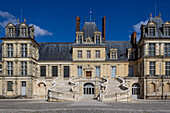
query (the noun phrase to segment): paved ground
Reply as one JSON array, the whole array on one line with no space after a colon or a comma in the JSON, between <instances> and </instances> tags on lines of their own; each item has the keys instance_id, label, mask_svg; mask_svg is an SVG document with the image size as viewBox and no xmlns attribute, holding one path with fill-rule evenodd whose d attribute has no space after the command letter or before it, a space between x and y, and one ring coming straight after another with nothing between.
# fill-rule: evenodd
<instances>
[{"instance_id":1,"label":"paved ground","mask_svg":"<svg viewBox=\"0 0 170 113\"><path fill-rule=\"evenodd\" d=\"M143 100L139 100L126 103L127 102L121 103L120 102L114 103L105 103L94 100L85 100L85 99L79 102L48 102L44 100L34 100L20 99L14 100L16 99L8 99L10 100L5 99L1 99L0 102L0 113L18 113L22 112L25 113L29 112L34 113L41 113L39 112L46 113L48 112L53 113L97 113L154 113L170 113L170 101L154 100L155 101L147 100L148 101Z\"/></svg>"}]
</instances>

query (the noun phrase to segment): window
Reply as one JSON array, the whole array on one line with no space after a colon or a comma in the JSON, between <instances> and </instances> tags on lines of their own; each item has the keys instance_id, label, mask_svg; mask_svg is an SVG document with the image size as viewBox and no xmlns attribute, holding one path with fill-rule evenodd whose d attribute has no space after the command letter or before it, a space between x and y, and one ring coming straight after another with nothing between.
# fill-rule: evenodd
<instances>
[{"instance_id":1,"label":"window","mask_svg":"<svg viewBox=\"0 0 170 113\"><path fill-rule=\"evenodd\" d=\"M13 57L13 44L7 44L7 51L8 57Z\"/></svg>"},{"instance_id":2,"label":"window","mask_svg":"<svg viewBox=\"0 0 170 113\"><path fill-rule=\"evenodd\" d=\"M116 75L116 66L111 66L111 76L113 79Z\"/></svg>"},{"instance_id":3,"label":"window","mask_svg":"<svg viewBox=\"0 0 170 113\"><path fill-rule=\"evenodd\" d=\"M155 56L155 44L154 43L150 43L149 46L149 56Z\"/></svg>"},{"instance_id":4,"label":"window","mask_svg":"<svg viewBox=\"0 0 170 113\"><path fill-rule=\"evenodd\" d=\"M69 66L64 66L64 77L69 77Z\"/></svg>"},{"instance_id":5,"label":"window","mask_svg":"<svg viewBox=\"0 0 170 113\"><path fill-rule=\"evenodd\" d=\"M165 65L165 72L166 76L170 76L170 62L166 62Z\"/></svg>"},{"instance_id":6,"label":"window","mask_svg":"<svg viewBox=\"0 0 170 113\"><path fill-rule=\"evenodd\" d=\"M9 34L9 37L12 37L13 35L13 28L9 28L8 30Z\"/></svg>"},{"instance_id":7,"label":"window","mask_svg":"<svg viewBox=\"0 0 170 113\"><path fill-rule=\"evenodd\" d=\"M77 38L78 42L78 44L82 44L82 36L78 36Z\"/></svg>"},{"instance_id":8,"label":"window","mask_svg":"<svg viewBox=\"0 0 170 113\"><path fill-rule=\"evenodd\" d=\"M166 26L165 29L165 36L170 36L170 26Z\"/></svg>"},{"instance_id":9,"label":"window","mask_svg":"<svg viewBox=\"0 0 170 113\"><path fill-rule=\"evenodd\" d=\"M21 57L27 57L27 44L21 44Z\"/></svg>"},{"instance_id":10,"label":"window","mask_svg":"<svg viewBox=\"0 0 170 113\"><path fill-rule=\"evenodd\" d=\"M100 58L100 50L97 50L95 51L96 55L95 53L96 57L96 58Z\"/></svg>"},{"instance_id":11,"label":"window","mask_svg":"<svg viewBox=\"0 0 170 113\"><path fill-rule=\"evenodd\" d=\"M82 58L82 50L78 50L78 58Z\"/></svg>"},{"instance_id":12,"label":"window","mask_svg":"<svg viewBox=\"0 0 170 113\"><path fill-rule=\"evenodd\" d=\"M149 36L155 36L155 27L149 27Z\"/></svg>"},{"instance_id":13,"label":"window","mask_svg":"<svg viewBox=\"0 0 170 113\"><path fill-rule=\"evenodd\" d=\"M129 66L129 77L133 77L134 75L133 74L133 70L134 72L133 66Z\"/></svg>"},{"instance_id":14,"label":"window","mask_svg":"<svg viewBox=\"0 0 170 113\"><path fill-rule=\"evenodd\" d=\"M7 74L10 76L14 75L13 74L13 62L7 62Z\"/></svg>"},{"instance_id":15,"label":"window","mask_svg":"<svg viewBox=\"0 0 170 113\"><path fill-rule=\"evenodd\" d=\"M91 51L89 50L87 50L87 58L91 58Z\"/></svg>"},{"instance_id":16,"label":"window","mask_svg":"<svg viewBox=\"0 0 170 113\"><path fill-rule=\"evenodd\" d=\"M22 61L21 64L21 75L23 76L27 75L27 62L26 61Z\"/></svg>"},{"instance_id":17,"label":"window","mask_svg":"<svg viewBox=\"0 0 170 113\"><path fill-rule=\"evenodd\" d=\"M100 44L100 36L96 36L96 44Z\"/></svg>"},{"instance_id":18,"label":"window","mask_svg":"<svg viewBox=\"0 0 170 113\"><path fill-rule=\"evenodd\" d=\"M170 43L165 43L165 56L170 56Z\"/></svg>"},{"instance_id":19,"label":"window","mask_svg":"<svg viewBox=\"0 0 170 113\"><path fill-rule=\"evenodd\" d=\"M133 59L133 52L131 51L129 51L129 59Z\"/></svg>"},{"instance_id":20,"label":"window","mask_svg":"<svg viewBox=\"0 0 170 113\"><path fill-rule=\"evenodd\" d=\"M46 75L46 66L41 66L41 77L45 77Z\"/></svg>"},{"instance_id":21,"label":"window","mask_svg":"<svg viewBox=\"0 0 170 113\"><path fill-rule=\"evenodd\" d=\"M21 36L25 37L26 35L26 28L21 28Z\"/></svg>"},{"instance_id":22,"label":"window","mask_svg":"<svg viewBox=\"0 0 170 113\"><path fill-rule=\"evenodd\" d=\"M52 75L53 77L57 77L58 75L58 66L52 66Z\"/></svg>"},{"instance_id":23,"label":"window","mask_svg":"<svg viewBox=\"0 0 170 113\"><path fill-rule=\"evenodd\" d=\"M132 95L140 95L140 88L139 84L136 83L132 85Z\"/></svg>"},{"instance_id":24,"label":"window","mask_svg":"<svg viewBox=\"0 0 170 113\"><path fill-rule=\"evenodd\" d=\"M7 91L13 91L13 87L11 86L13 86L13 82L11 81L7 81Z\"/></svg>"},{"instance_id":25,"label":"window","mask_svg":"<svg viewBox=\"0 0 170 113\"><path fill-rule=\"evenodd\" d=\"M77 73L78 77L81 77L82 75L82 66L78 66L77 69Z\"/></svg>"},{"instance_id":26,"label":"window","mask_svg":"<svg viewBox=\"0 0 170 113\"><path fill-rule=\"evenodd\" d=\"M150 62L150 76L154 76L155 74L155 62Z\"/></svg>"},{"instance_id":27,"label":"window","mask_svg":"<svg viewBox=\"0 0 170 113\"><path fill-rule=\"evenodd\" d=\"M117 52L116 51L112 51L111 54L111 59L117 59Z\"/></svg>"},{"instance_id":28,"label":"window","mask_svg":"<svg viewBox=\"0 0 170 113\"><path fill-rule=\"evenodd\" d=\"M96 66L95 69L96 67L95 73L97 77L100 77L100 66Z\"/></svg>"}]
</instances>

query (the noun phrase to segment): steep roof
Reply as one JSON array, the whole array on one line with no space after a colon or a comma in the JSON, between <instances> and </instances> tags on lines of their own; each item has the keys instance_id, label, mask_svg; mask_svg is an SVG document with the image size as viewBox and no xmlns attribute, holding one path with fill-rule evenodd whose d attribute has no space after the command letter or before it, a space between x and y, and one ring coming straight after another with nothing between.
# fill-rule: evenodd
<instances>
[{"instance_id":1,"label":"steep roof","mask_svg":"<svg viewBox=\"0 0 170 113\"><path fill-rule=\"evenodd\" d=\"M74 43L38 43L40 44L39 53L39 61L67 61L72 60L72 55L71 51L72 45Z\"/></svg>"},{"instance_id":2,"label":"steep roof","mask_svg":"<svg viewBox=\"0 0 170 113\"><path fill-rule=\"evenodd\" d=\"M131 41L106 41L105 43L107 47L106 50L106 60L111 60L110 57L110 50L111 48L116 49L117 49L117 58L118 56L117 60L128 60L127 57L127 49L132 48L132 46L130 42Z\"/></svg>"},{"instance_id":3,"label":"steep roof","mask_svg":"<svg viewBox=\"0 0 170 113\"><path fill-rule=\"evenodd\" d=\"M94 37L94 33L95 31L99 31L95 22L85 22L85 23L82 29L84 39L88 37L93 38Z\"/></svg>"}]
</instances>

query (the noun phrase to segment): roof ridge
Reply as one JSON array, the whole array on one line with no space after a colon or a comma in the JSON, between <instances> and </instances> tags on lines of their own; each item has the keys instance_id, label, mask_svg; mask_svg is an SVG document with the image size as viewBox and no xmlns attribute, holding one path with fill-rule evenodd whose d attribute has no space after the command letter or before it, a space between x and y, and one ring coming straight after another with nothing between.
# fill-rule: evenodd
<instances>
[{"instance_id":1,"label":"roof ridge","mask_svg":"<svg viewBox=\"0 0 170 113\"><path fill-rule=\"evenodd\" d=\"M39 42L41 43L37 43L40 44L74 44L74 42Z\"/></svg>"},{"instance_id":2,"label":"roof ridge","mask_svg":"<svg viewBox=\"0 0 170 113\"><path fill-rule=\"evenodd\" d=\"M104 41L107 42L131 42L129 41Z\"/></svg>"}]
</instances>

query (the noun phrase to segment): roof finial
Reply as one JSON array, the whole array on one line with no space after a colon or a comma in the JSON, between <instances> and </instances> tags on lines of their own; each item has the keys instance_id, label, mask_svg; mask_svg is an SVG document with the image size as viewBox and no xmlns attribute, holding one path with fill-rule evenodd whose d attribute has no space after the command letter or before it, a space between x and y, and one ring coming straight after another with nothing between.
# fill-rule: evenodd
<instances>
[{"instance_id":1,"label":"roof finial","mask_svg":"<svg viewBox=\"0 0 170 113\"><path fill-rule=\"evenodd\" d=\"M152 17L152 13L150 13L150 17Z\"/></svg>"},{"instance_id":2,"label":"roof finial","mask_svg":"<svg viewBox=\"0 0 170 113\"><path fill-rule=\"evenodd\" d=\"M86 16L85 18L85 23L86 21Z\"/></svg>"},{"instance_id":3,"label":"roof finial","mask_svg":"<svg viewBox=\"0 0 170 113\"><path fill-rule=\"evenodd\" d=\"M24 18L24 22L26 23L26 18Z\"/></svg>"},{"instance_id":4,"label":"roof finial","mask_svg":"<svg viewBox=\"0 0 170 113\"><path fill-rule=\"evenodd\" d=\"M159 13L159 17L161 17L161 13Z\"/></svg>"},{"instance_id":5,"label":"roof finial","mask_svg":"<svg viewBox=\"0 0 170 113\"><path fill-rule=\"evenodd\" d=\"M17 21L18 21L19 24L19 17Z\"/></svg>"},{"instance_id":6,"label":"roof finial","mask_svg":"<svg viewBox=\"0 0 170 113\"><path fill-rule=\"evenodd\" d=\"M91 17L92 11L90 9L90 23L91 21Z\"/></svg>"},{"instance_id":7,"label":"roof finial","mask_svg":"<svg viewBox=\"0 0 170 113\"><path fill-rule=\"evenodd\" d=\"M95 15L94 17L94 23L95 21Z\"/></svg>"}]
</instances>

